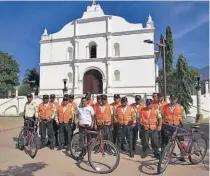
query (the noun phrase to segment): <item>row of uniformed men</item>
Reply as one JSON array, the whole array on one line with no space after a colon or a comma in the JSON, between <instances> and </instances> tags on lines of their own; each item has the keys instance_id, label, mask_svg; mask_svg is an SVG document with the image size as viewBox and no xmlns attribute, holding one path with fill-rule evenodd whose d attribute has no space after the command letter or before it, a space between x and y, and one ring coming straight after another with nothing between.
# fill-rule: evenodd
<instances>
[{"instance_id":1,"label":"row of uniformed men","mask_svg":"<svg viewBox=\"0 0 210 176\"><path fill-rule=\"evenodd\" d=\"M39 106L38 112L35 116L40 120L40 124L42 147L45 147L46 133L46 128L47 128L49 143L51 149L54 149L54 136L55 134L56 144L60 143L59 150L63 148L65 143L65 131L67 135L66 141L68 149L75 126L79 121L79 130L82 131L83 127L88 124L98 130L103 129L105 139L112 140L117 146L120 151L125 149L124 144L126 138L129 148L128 150L130 157L133 157L139 131L142 142L141 142L145 156L146 156L149 148L149 138L150 138L155 157L159 157L159 141L160 139L158 135L162 125L162 116L164 117L164 121L170 125L178 126L180 122L185 116L184 110L180 105L176 103L177 97L173 95L169 96L171 101L169 104L163 101L163 96L156 93L153 94L153 100L149 99L146 100L146 106L141 103L141 95L135 95L135 103L129 105L126 97L121 98L119 94L114 95L114 102L110 104L107 103L107 96L103 95L97 96L97 103L94 104L90 93L87 93L85 97L82 98L81 103L78 107L74 102L74 95L64 95L63 101L60 106L55 100L55 95L50 95L50 103L48 94L43 96L43 102ZM167 144L166 136L162 136L163 144ZM28 105L32 102L28 95L28 102L26 104L25 111ZM58 139L58 130L59 132L59 142ZM32 117L30 115L24 117ZM164 130L162 134L164 135Z\"/></svg>"}]
</instances>

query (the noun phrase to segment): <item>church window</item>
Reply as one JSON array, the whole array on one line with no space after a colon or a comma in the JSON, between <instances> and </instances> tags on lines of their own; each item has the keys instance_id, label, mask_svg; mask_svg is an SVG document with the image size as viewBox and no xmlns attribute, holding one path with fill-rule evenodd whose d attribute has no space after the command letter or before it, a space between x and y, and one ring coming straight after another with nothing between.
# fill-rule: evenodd
<instances>
[{"instance_id":1,"label":"church window","mask_svg":"<svg viewBox=\"0 0 210 176\"><path fill-rule=\"evenodd\" d=\"M119 81L120 79L120 71L118 70L116 70L114 71L115 81Z\"/></svg>"},{"instance_id":2,"label":"church window","mask_svg":"<svg viewBox=\"0 0 210 176\"><path fill-rule=\"evenodd\" d=\"M72 59L73 57L73 51L72 47L68 47L67 56L68 54L68 59Z\"/></svg>"},{"instance_id":3,"label":"church window","mask_svg":"<svg viewBox=\"0 0 210 176\"><path fill-rule=\"evenodd\" d=\"M72 83L73 79L73 76L71 72L68 73L69 82Z\"/></svg>"},{"instance_id":4,"label":"church window","mask_svg":"<svg viewBox=\"0 0 210 176\"><path fill-rule=\"evenodd\" d=\"M97 44L94 42L90 42L89 46L90 52L90 58L97 58Z\"/></svg>"},{"instance_id":5,"label":"church window","mask_svg":"<svg viewBox=\"0 0 210 176\"><path fill-rule=\"evenodd\" d=\"M119 43L115 43L114 46L115 56L121 57L120 56L120 47Z\"/></svg>"}]
</instances>

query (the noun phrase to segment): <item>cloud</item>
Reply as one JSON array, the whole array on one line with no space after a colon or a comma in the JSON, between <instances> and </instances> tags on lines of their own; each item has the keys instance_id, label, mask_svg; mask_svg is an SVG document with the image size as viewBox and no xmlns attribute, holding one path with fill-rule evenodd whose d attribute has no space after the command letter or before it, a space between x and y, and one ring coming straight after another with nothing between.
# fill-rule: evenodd
<instances>
[{"instance_id":1,"label":"cloud","mask_svg":"<svg viewBox=\"0 0 210 176\"><path fill-rule=\"evenodd\" d=\"M186 35L194 30L195 30L206 23L210 22L209 21L209 15L207 14L201 14L203 15L199 15L196 19L195 22L190 25L189 25L182 29L182 31L180 31L176 33L175 32L174 39L178 39Z\"/></svg>"},{"instance_id":2,"label":"cloud","mask_svg":"<svg viewBox=\"0 0 210 176\"><path fill-rule=\"evenodd\" d=\"M194 9L195 5L195 4L191 2L187 2L183 3L184 2L178 3L179 2L174 2L171 7L170 14L173 16L179 16L188 12L192 11Z\"/></svg>"}]
</instances>

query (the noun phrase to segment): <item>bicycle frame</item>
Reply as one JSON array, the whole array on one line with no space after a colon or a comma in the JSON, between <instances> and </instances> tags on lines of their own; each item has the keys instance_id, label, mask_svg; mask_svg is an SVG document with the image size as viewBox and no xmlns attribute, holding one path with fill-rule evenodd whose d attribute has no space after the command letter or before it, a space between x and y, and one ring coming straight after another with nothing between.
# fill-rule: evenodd
<instances>
[{"instance_id":1,"label":"bicycle frame","mask_svg":"<svg viewBox=\"0 0 210 176\"><path fill-rule=\"evenodd\" d=\"M190 132L187 130L183 128L177 127L173 127L176 128L175 132L173 133L171 141L175 142L174 143L174 146L172 151L170 155L170 159L172 155L175 147L175 144L177 144L181 151L185 156L188 156L192 154L190 153L189 152L189 148L193 140L193 134L195 130L193 128L191 132ZM186 136L190 138L188 142L186 150L185 148L183 148L181 141L179 141L178 137L182 137L180 136ZM177 132L180 130L185 131L181 133L179 133Z\"/></svg>"},{"instance_id":2,"label":"bicycle frame","mask_svg":"<svg viewBox=\"0 0 210 176\"><path fill-rule=\"evenodd\" d=\"M86 146L84 147L87 148L94 143L98 141L100 141L100 151L104 156L104 152L103 139L103 135L101 130L99 131L94 131L86 129L84 130L84 134L87 138L89 134L96 134L97 136L95 140L91 139L92 140L88 141Z\"/></svg>"},{"instance_id":3,"label":"bicycle frame","mask_svg":"<svg viewBox=\"0 0 210 176\"><path fill-rule=\"evenodd\" d=\"M24 137L26 140L28 142L30 138L32 133L34 133L36 128L37 128L37 123L35 121L29 120L24 120L24 123L28 124L26 126L26 128L24 125L23 129L26 130L26 135L24 135ZM34 127L30 127L30 123L29 125L30 121L34 122Z\"/></svg>"}]
</instances>

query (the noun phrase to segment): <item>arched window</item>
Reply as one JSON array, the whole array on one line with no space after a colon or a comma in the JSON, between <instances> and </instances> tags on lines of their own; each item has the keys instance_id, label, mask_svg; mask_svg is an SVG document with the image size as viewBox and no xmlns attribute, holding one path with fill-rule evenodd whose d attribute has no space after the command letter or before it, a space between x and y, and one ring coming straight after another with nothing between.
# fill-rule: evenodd
<instances>
[{"instance_id":1,"label":"arched window","mask_svg":"<svg viewBox=\"0 0 210 176\"><path fill-rule=\"evenodd\" d=\"M120 47L119 43L115 43L114 46L115 56L121 57L120 56Z\"/></svg>"},{"instance_id":2,"label":"arched window","mask_svg":"<svg viewBox=\"0 0 210 176\"><path fill-rule=\"evenodd\" d=\"M89 46L89 50L90 58L97 58L97 44L94 42L90 42Z\"/></svg>"},{"instance_id":3,"label":"arched window","mask_svg":"<svg viewBox=\"0 0 210 176\"><path fill-rule=\"evenodd\" d=\"M72 47L68 47L67 53L68 57L68 59L72 59L73 57L73 51Z\"/></svg>"},{"instance_id":4,"label":"arched window","mask_svg":"<svg viewBox=\"0 0 210 176\"><path fill-rule=\"evenodd\" d=\"M68 73L69 82L72 83L73 79L73 76L71 72Z\"/></svg>"},{"instance_id":5,"label":"arched window","mask_svg":"<svg viewBox=\"0 0 210 176\"><path fill-rule=\"evenodd\" d=\"M115 81L119 81L120 79L120 71L119 70L115 70L114 73Z\"/></svg>"}]
</instances>

